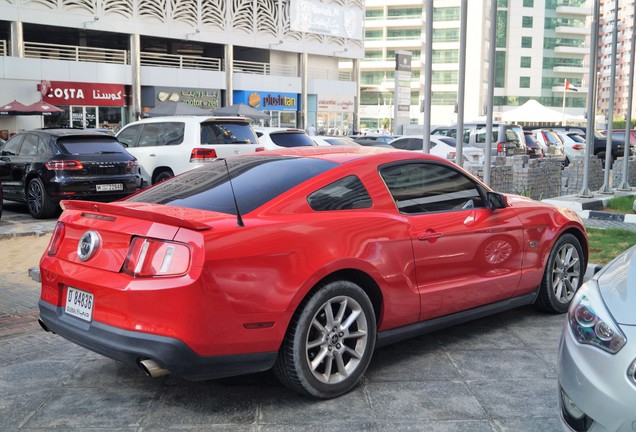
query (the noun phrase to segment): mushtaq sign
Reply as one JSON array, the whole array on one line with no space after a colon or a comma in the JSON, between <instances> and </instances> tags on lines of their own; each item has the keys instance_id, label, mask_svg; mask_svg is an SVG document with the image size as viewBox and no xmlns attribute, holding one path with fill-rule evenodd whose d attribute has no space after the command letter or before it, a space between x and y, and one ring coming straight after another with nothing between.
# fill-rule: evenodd
<instances>
[{"instance_id":1,"label":"mushtaq sign","mask_svg":"<svg viewBox=\"0 0 636 432\"><path fill-rule=\"evenodd\" d=\"M90 106L125 106L125 90L123 85L119 84L86 83L74 82L41 81L38 88L42 95L42 99L54 105L71 106L69 105Z\"/></svg>"}]
</instances>

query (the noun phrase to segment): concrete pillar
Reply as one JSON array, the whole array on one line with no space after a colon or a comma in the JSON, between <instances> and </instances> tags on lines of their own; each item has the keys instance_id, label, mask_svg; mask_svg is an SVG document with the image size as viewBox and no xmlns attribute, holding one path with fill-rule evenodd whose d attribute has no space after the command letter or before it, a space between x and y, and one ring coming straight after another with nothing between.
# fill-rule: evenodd
<instances>
[{"instance_id":1,"label":"concrete pillar","mask_svg":"<svg viewBox=\"0 0 636 432\"><path fill-rule=\"evenodd\" d=\"M307 129L309 125L307 124L308 114L308 55L305 51L299 54L300 66L301 90L301 109L299 113L300 118L297 121L297 126L302 128Z\"/></svg>"},{"instance_id":2,"label":"concrete pillar","mask_svg":"<svg viewBox=\"0 0 636 432\"><path fill-rule=\"evenodd\" d=\"M140 34L131 34L129 43L130 49L131 73L132 73L131 86L131 96L130 118L132 122L140 119L142 114L141 99L141 65L140 54L141 50L140 43Z\"/></svg>"},{"instance_id":3,"label":"concrete pillar","mask_svg":"<svg viewBox=\"0 0 636 432\"><path fill-rule=\"evenodd\" d=\"M233 83L233 45L227 44L225 47L224 58L224 62L226 81L225 103L224 106L228 106L233 105L233 90L234 92Z\"/></svg>"},{"instance_id":4,"label":"concrete pillar","mask_svg":"<svg viewBox=\"0 0 636 432\"><path fill-rule=\"evenodd\" d=\"M10 37L9 56L18 57L24 57L24 44L23 29L23 25L21 21L12 21L10 28Z\"/></svg>"}]
</instances>

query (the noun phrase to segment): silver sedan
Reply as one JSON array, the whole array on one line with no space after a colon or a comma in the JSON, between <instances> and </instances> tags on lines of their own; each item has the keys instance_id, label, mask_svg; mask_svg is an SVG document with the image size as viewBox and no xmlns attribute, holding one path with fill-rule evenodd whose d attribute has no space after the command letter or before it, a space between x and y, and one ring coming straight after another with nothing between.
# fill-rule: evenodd
<instances>
[{"instance_id":1,"label":"silver sedan","mask_svg":"<svg viewBox=\"0 0 636 432\"><path fill-rule=\"evenodd\" d=\"M559 398L562 424L565 431L611 431L636 432L636 259L634 246L619 256L579 289L570 306L562 335L559 351L558 368Z\"/></svg>"}]
</instances>

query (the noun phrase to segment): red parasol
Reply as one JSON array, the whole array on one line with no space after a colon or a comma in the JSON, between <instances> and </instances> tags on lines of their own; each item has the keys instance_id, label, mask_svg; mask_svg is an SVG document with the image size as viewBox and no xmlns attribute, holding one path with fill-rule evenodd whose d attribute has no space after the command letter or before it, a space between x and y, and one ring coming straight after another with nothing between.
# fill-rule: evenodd
<instances>
[{"instance_id":1,"label":"red parasol","mask_svg":"<svg viewBox=\"0 0 636 432\"><path fill-rule=\"evenodd\" d=\"M13 102L5 104L0 105L0 115L27 115L32 111L25 105L15 100Z\"/></svg>"},{"instance_id":2,"label":"red parasol","mask_svg":"<svg viewBox=\"0 0 636 432\"><path fill-rule=\"evenodd\" d=\"M64 112L64 110L44 101L39 101L26 107L31 113L36 114L49 115L55 113L60 113Z\"/></svg>"}]
</instances>

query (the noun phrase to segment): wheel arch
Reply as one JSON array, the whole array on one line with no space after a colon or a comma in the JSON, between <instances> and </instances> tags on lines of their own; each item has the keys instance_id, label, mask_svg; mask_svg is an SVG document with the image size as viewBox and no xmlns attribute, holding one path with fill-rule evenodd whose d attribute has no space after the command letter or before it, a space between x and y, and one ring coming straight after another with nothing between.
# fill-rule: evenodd
<instances>
[{"instance_id":1,"label":"wheel arch","mask_svg":"<svg viewBox=\"0 0 636 432\"><path fill-rule=\"evenodd\" d=\"M171 167L167 166L158 166L154 168L151 176L151 180L152 184L156 183L156 180L159 174L163 172L168 172L172 174L172 176L175 176L174 171Z\"/></svg>"},{"instance_id":2,"label":"wheel arch","mask_svg":"<svg viewBox=\"0 0 636 432\"><path fill-rule=\"evenodd\" d=\"M577 238L584 252L584 268L587 266L588 262L589 249L589 245L588 240L584 233L574 227L570 227L558 235L557 239L566 234L570 234Z\"/></svg>"}]
</instances>

